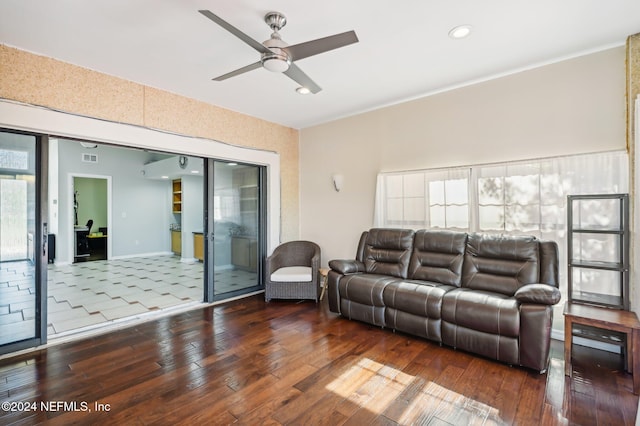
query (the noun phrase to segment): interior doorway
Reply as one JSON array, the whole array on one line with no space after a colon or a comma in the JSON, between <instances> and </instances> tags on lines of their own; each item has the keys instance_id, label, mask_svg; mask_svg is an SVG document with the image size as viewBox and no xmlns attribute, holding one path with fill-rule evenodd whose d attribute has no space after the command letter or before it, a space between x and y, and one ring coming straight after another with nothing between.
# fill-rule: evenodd
<instances>
[{"instance_id":1,"label":"interior doorway","mask_svg":"<svg viewBox=\"0 0 640 426\"><path fill-rule=\"evenodd\" d=\"M102 144L87 144L59 138L57 142L57 163L51 181L57 182L52 211L60 235L57 256L49 266L48 301L48 332L52 339L109 324L185 308L190 305L221 300L261 291L261 266L266 247L266 219L264 182L266 178L266 166L225 161ZM74 256L77 245L85 236L100 237L107 243L107 260L93 260L93 250L88 257ZM106 211L106 227L102 223ZM104 203L105 181L107 197ZM174 247L174 237L180 244Z\"/></svg>"},{"instance_id":2,"label":"interior doorway","mask_svg":"<svg viewBox=\"0 0 640 426\"><path fill-rule=\"evenodd\" d=\"M99 260L106 260L110 258L109 230L111 197L111 176L83 175L71 175L70 198L73 224L69 247L73 250L73 254L69 257L74 263Z\"/></svg>"}]
</instances>

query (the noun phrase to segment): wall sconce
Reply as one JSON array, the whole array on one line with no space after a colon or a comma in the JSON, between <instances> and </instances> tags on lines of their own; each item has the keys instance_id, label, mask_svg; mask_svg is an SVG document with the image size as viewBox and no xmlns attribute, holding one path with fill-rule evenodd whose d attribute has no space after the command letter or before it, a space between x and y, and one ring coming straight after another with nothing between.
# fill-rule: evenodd
<instances>
[{"instance_id":1,"label":"wall sconce","mask_svg":"<svg viewBox=\"0 0 640 426\"><path fill-rule=\"evenodd\" d=\"M343 188L344 176L341 174L334 174L332 177L333 184L336 191L337 192L341 192L339 191Z\"/></svg>"}]
</instances>

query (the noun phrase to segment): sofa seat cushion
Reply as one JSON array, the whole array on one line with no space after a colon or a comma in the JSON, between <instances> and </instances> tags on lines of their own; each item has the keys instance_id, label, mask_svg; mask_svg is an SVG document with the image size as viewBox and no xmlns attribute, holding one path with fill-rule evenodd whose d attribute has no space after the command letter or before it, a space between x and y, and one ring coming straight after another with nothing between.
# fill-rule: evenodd
<instances>
[{"instance_id":1,"label":"sofa seat cushion","mask_svg":"<svg viewBox=\"0 0 640 426\"><path fill-rule=\"evenodd\" d=\"M501 294L463 288L459 288L448 292L443 296L442 311L442 320L446 322L474 330L499 336L519 337L520 331L520 324L519 305L515 298Z\"/></svg>"},{"instance_id":2,"label":"sofa seat cushion","mask_svg":"<svg viewBox=\"0 0 640 426\"><path fill-rule=\"evenodd\" d=\"M384 304L388 307L401 311L434 319L439 319L441 315L442 300L445 293L457 287L446 285L442 285L421 281L402 280L390 283L384 288L383 295Z\"/></svg>"},{"instance_id":3,"label":"sofa seat cushion","mask_svg":"<svg viewBox=\"0 0 640 426\"><path fill-rule=\"evenodd\" d=\"M272 273L270 279L275 282L308 282L312 281L312 268L304 266L292 266L288 267L283 267L278 269Z\"/></svg>"},{"instance_id":4,"label":"sofa seat cushion","mask_svg":"<svg viewBox=\"0 0 640 426\"><path fill-rule=\"evenodd\" d=\"M370 306L384 307L383 294L384 288L391 283L399 279L390 276L374 274L368 274L354 274L345 276L340 279L338 287L340 298Z\"/></svg>"}]
</instances>

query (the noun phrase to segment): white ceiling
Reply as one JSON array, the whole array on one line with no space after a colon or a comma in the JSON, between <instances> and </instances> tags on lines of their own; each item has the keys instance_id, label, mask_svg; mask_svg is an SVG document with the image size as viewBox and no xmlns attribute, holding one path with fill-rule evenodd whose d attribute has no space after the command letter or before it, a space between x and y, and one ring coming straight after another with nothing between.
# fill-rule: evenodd
<instances>
[{"instance_id":1,"label":"white ceiling","mask_svg":"<svg viewBox=\"0 0 640 426\"><path fill-rule=\"evenodd\" d=\"M269 0L1 0L0 5L0 43L4 44L161 89L298 129L350 115L548 63L624 44L627 36L640 32L640 0L406 0L391 2L387 0L327 0L319 1ZM296 83L283 75L257 69L222 82L214 82L212 78L259 60L259 53L199 13L198 9L208 9L261 43L269 37L271 31L263 20L264 13L274 10L286 15L288 23L280 32L283 40L293 44L355 29L359 43L297 61L297 65L324 89L318 94L302 96L295 92ZM462 24L473 25L472 35L456 41L448 37L449 29Z\"/></svg>"}]
</instances>

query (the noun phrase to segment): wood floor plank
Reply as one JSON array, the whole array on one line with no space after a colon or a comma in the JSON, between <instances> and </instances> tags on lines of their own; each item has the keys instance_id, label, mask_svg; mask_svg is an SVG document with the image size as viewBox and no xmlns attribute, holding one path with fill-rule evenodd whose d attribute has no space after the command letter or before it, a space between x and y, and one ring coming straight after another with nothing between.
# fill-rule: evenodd
<instances>
[{"instance_id":1,"label":"wood floor plank","mask_svg":"<svg viewBox=\"0 0 640 426\"><path fill-rule=\"evenodd\" d=\"M630 385L628 381L626 381L626 375L620 375L616 375L616 381L617 385L614 392L617 400L616 406L621 410L624 420L623 424L638 424L636 421L636 412L638 408L638 397L632 393L632 387L626 387ZM620 392L619 389L626 389L628 392Z\"/></svg>"},{"instance_id":2,"label":"wood floor plank","mask_svg":"<svg viewBox=\"0 0 640 426\"><path fill-rule=\"evenodd\" d=\"M406 424L563 425L634 424L639 398L632 393L632 377L620 369L620 356L575 347L572 378L564 376L563 343L553 341L547 375L507 365L410 336L342 318L329 312L326 303L275 301L266 304L260 295L213 307L206 307L78 341L65 343L0 361L0 401L9 402L87 404L91 411L72 410L72 406L31 411L0 411L0 424L205 424L290 425L391 425Z\"/></svg>"},{"instance_id":3,"label":"wood floor plank","mask_svg":"<svg viewBox=\"0 0 640 426\"><path fill-rule=\"evenodd\" d=\"M545 392L545 403L557 409L561 409L565 399L564 380L565 376L564 371L564 361L556 358L551 358L547 372Z\"/></svg>"},{"instance_id":4,"label":"wood floor plank","mask_svg":"<svg viewBox=\"0 0 640 426\"><path fill-rule=\"evenodd\" d=\"M546 379L536 371L528 371L519 394L516 396L519 398L518 409L516 413L515 422L519 424L540 424L544 400Z\"/></svg>"}]
</instances>

